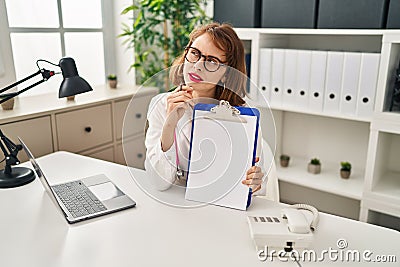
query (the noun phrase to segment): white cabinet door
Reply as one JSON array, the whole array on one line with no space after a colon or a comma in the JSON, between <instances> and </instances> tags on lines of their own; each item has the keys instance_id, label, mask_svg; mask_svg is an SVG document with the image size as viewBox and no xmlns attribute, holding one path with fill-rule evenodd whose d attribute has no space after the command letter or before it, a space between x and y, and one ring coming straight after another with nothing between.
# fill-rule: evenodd
<instances>
[{"instance_id":1,"label":"white cabinet door","mask_svg":"<svg viewBox=\"0 0 400 267\"><path fill-rule=\"evenodd\" d=\"M112 135L111 108L111 104L104 104L98 106L57 114L56 115L56 121L58 140L59 150L64 150L72 152L78 152L99 146L113 141Z\"/></svg>"},{"instance_id":2,"label":"white cabinet door","mask_svg":"<svg viewBox=\"0 0 400 267\"><path fill-rule=\"evenodd\" d=\"M114 160L114 151L113 147L109 147L101 150L87 153L84 153L84 155L94 158L103 160L113 162Z\"/></svg>"},{"instance_id":3,"label":"white cabinet door","mask_svg":"<svg viewBox=\"0 0 400 267\"><path fill-rule=\"evenodd\" d=\"M128 100L117 102L115 104L114 120L116 129L116 136L117 140L121 140L122 136L128 137L144 133L144 129L147 117L147 113L148 107L153 95L145 95L147 96L134 97L131 102Z\"/></svg>"},{"instance_id":4,"label":"white cabinet door","mask_svg":"<svg viewBox=\"0 0 400 267\"><path fill-rule=\"evenodd\" d=\"M123 145L121 144L117 145L117 149L115 155L115 162L124 165L128 165L128 166L137 168L144 169L144 163L146 152L144 141L144 135L124 141Z\"/></svg>"},{"instance_id":5,"label":"white cabinet door","mask_svg":"<svg viewBox=\"0 0 400 267\"><path fill-rule=\"evenodd\" d=\"M53 146L51 124L50 116L43 117L16 122L0 125L0 128L6 136L10 139L16 144L18 143L18 135L24 141L36 158L53 152L54 151ZM18 154L18 157L21 162L27 161L28 159L24 151L20 151ZM0 166L3 168L5 163L3 161ZM1 160L3 157L1 154Z\"/></svg>"}]
</instances>

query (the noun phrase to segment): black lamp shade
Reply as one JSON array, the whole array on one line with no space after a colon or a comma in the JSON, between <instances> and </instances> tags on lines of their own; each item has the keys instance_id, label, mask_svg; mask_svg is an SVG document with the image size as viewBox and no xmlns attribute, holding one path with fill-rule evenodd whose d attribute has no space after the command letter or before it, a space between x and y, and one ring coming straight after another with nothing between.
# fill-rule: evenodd
<instances>
[{"instance_id":1,"label":"black lamp shade","mask_svg":"<svg viewBox=\"0 0 400 267\"><path fill-rule=\"evenodd\" d=\"M77 70L75 62L72 58L67 57L61 59L59 63L60 69L61 67L62 74L64 78L60 86L59 93L59 98L71 96L82 93L88 92L93 90L87 81L80 77Z\"/></svg>"}]
</instances>

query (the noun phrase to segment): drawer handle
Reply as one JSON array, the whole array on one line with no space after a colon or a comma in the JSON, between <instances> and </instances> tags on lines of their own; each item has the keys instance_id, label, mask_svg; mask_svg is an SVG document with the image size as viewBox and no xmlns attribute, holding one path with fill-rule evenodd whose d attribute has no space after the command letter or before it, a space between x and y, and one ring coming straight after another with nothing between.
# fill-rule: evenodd
<instances>
[{"instance_id":1,"label":"drawer handle","mask_svg":"<svg viewBox=\"0 0 400 267\"><path fill-rule=\"evenodd\" d=\"M93 129L89 126L87 126L87 128L86 126L84 130L88 133L90 133L92 130Z\"/></svg>"},{"instance_id":2,"label":"drawer handle","mask_svg":"<svg viewBox=\"0 0 400 267\"><path fill-rule=\"evenodd\" d=\"M141 117L141 113L137 113L136 116L137 119L140 119Z\"/></svg>"},{"instance_id":3,"label":"drawer handle","mask_svg":"<svg viewBox=\"0 0 400 267\"><path fill-rule=\"evenodd\" d=\"M142 153L138 153L137 156L138 158L142 158L143 156L143 154Z\"/></svg>"}]
</instances>

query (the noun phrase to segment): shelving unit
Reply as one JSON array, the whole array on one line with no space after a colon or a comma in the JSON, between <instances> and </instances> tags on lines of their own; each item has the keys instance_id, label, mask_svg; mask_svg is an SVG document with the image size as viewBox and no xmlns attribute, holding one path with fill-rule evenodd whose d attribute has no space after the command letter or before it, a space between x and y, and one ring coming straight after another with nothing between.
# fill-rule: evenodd
<instances>
[{"instance_id":1,"label":"shelving unit","mask_svg":"<svg viewBox=\"0 0 400 267\"><path fill-rule=\"evenodd\" d=\"M309 161L308 159L300 158L290 158L290 168L284 168L277 166L280 180L285 182L294 184L329 193L338 195L357 200L361 200L362 196L362 189L364 181L364 170L358 169L352 169L351 179L345 180L340 178L337 164L331 163L324 163L322 166L322 174L315 175L307 172L306 167Z\"/></svg>"},{"instance_id":2,"label":"shelving unit","mask_svg":"<svg viewBox=\"0 0 400 267\"><path fill-rule=\"evenodd\" d=\"M250 78L257 86L252 87L249 95L250 105L257 106L261 111L263 136L272 148L277 147L275 152L281 191L281 201L292 203L297 202L308 202L315 205L323 211L393 228L399 229L400 217L400 113L388 112L390 104L388 100L392 88L394 71L398 66L400 58L400 30L347 30L325 29L245 29L237 28L237 33L251 51L251 69ZM271 48L376 53L380 53L380 61L373 114L363 117L323 111L317 112L301 107L292 107L267 103L259 89L260 85L260 51L264 48ZM312 157L318 157L322 163L322 172L317 175L310 174L306 171L308 162ZM340 161L350 161L353 166L352 173L348 181L339 177ZM289 154L291 158L289 167L283 168L279 166L278 158L281 153Z\"/></svg>"}]
</instances>

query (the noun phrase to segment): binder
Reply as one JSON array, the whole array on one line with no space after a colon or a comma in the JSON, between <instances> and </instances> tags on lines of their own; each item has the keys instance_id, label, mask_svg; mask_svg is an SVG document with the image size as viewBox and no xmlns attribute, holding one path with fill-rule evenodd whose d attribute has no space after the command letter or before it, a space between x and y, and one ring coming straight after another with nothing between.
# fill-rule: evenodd
<instances>
[{"instance_id":1,"label":"binder","mask_svg":"<svg viewBox=\"0 0 400 267\"><path fill-rule=\"evenodd\" d=\"M343 68L344 54L343 52L338 52L328 51L326 77L323 111L327 113L339 113L339 107L341 95L341 89Z\"/></svg>"},{"instance_id":2,"label":"binder","mask_svg":"<svg viewBox=\"0 0 400 267\"><path fill-rule=\"evenodd\" d=\"M231 107L227 101L221 100L219 105L198 103L194 107L189 157L187 185L184 199L244 210L248 207L248 202L251 198L251 189L247 186L242 184L241 181L246 179L246 174L249 168L255 164L256 151L260 113L257 109L246 107Z\"/></svg>"},{"instance_id":3,"label":"binder","mask_svg":"<svg viewBox=\"0 0 400 267\"><path fill-rule=\"evenodd\" d=\"M284 66L285 50L283 49L272 49L272 61L271 84L271 96L270 103L272 108L281 108L282 104L283 79L284 71Z\"/></svg>"},{"instance_id":4,"label":"binder","mask_svg":"<svg viewBox=\"0 0 400 267\"><path fill-rule=\"evenodd\" d=\"M355 115L356 111L357 100L359 77L360 73L361 57L361 53L345 52L344 55L343 74L341 94L340 101L340 113L348 115Z\"/></svg>"},{"instance_id":5,"label":"binder","mask_svg":"<svg viewBox=\"0 0 400 267\"><path fill-rule=\"evenodd\" d=\"M374 110L375 98L376 94L378 77L380 61L380 53L362 53L361 60L360 75L357 100L356 111L357 116L364 117L368 117L372 116Z\"/></svg>"},{"instance_id":6,"label":"binder","mask_svg":"<svg viewBox=\"0 0 400 267\"><path fill-rule=\"evenodd\" d=\"M297 64L295 94L295 105L299 108L303 109L307 109L310 89L311 67L312 52L308 50L298 50L297 59Z\"/></svg>"},{"instance_id":7,"label":"binder","mask_svg":"<svg viewBox=\"0 0 400 267\"><path fill-rule=\"evenodd\" d=\"M297 50L291 49L286 49L285 51L284 68L283 83L282 102L282 106L285 108L290 107L288 108L295 106L295 100L296 94L295 96L296 79L297 57Z\"/></svg>"},{"instance_id":8,"label":"binder","mask_svg":"<svg viewBox=\"0 0 400 267\"><path fill-rule=\"evenodd\" d=\"M327 51L311 51L311 58L310 81L310 88L308 98L308 108L310 111L321 112L323 111L323 106L325 87L326 66L327 62Z\"/></svg>"},{"instance_id":9,"label":"binder","mask_svg":"<svg viewBox=\"0 0 400 267\"><path fill-rule=\"evenodd\" d=\"M260 49L259 70L259 88L261 89L261 93L263 97L264 97L263 102L265 101L270 102L271 85L271 81L272 59L272 49L270 48L262 48Z\"/></svg>"}]
</instances>

